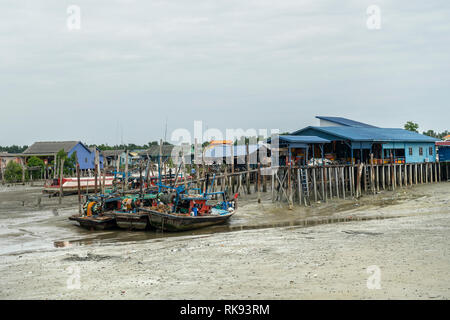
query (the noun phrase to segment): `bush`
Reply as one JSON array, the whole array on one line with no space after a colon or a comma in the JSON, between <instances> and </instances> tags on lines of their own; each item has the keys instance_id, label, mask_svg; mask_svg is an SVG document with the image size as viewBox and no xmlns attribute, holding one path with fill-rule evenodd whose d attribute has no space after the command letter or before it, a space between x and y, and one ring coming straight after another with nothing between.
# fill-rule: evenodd
<instances>
[{"instance_id":1,"label":"bush","mask_svg":"<svg viewBox=\"0 0 450 320\"><path fill-rule=\"evenodd\" d=\"M21 181L22 179L22 166L17 163L13 161L10 161L7 165L4 172L5 176L5 180L8 182L14 182Z\"/></svg>"}]
</instances>

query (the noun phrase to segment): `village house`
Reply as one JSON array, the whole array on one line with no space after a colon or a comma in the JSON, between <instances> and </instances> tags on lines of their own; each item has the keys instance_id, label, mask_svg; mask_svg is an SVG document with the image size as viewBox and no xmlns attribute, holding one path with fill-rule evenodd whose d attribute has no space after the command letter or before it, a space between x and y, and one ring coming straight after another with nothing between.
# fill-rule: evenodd
<instances>
[{"instance_id":1,"label":"village house","mask_svg":"<svg viewBox=\"0 0 450 320\"><path fill-rule=\"evenodd\" d=\"M55 159L58 152L62 149L70 158L74 152L75 153L81 170L93 170L95 167L95 150L92 150L80 141L54 141L50 142L36 142L26 149L21 155L25 160L32 156L36 156L42 159L46 165L50 165L51 161ZM103 168L103 156L99 155L99 164L100 168Z\"/></svg>"},{"instance_id":2,"label":"village house","mask_svg":"<svg viewBox=\"0 0 450 320\"><path fill-rule=\"evenodd\" d=\"M296 131L287 136L280 136L280 144L289 150L289 157L298 163L304 164L311 158L321 158L344 164L349 163L370 162L372 154L374 163L406 163L435 162L437 157L435 143L438 139L414 132L399 128L381 128L346 118L317 116L320 122L320 126L310 126ZM303 137L303 141L293 137Z\"/></svg>"}]
</instances>

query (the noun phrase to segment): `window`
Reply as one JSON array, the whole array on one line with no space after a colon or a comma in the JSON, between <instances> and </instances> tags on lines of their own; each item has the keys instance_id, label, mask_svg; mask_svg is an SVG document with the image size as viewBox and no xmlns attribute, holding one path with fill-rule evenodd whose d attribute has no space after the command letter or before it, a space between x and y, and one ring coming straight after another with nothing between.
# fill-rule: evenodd
<instances>
[{"instance_id":1,"label":"window","mask_svg":"<svg viewBox=\"0 0 450 320\"><path fill-rule=\"evenodd\" d=\"M412 156L413 154L413 148L411 147L409 147L409 156Z\"/></svg>"},{"instance_id":2,"label":"window","mask_svg":"<svg viewBox=\"0 0 450 320\"><path fill-rule=\"evenodd\" d=\"M87 156L85 159L86 164L88 161Z\"/></svg>"},{"instance_id":3,"label":"window","mask_svg":"<svg viewBox=\"0 0 450 320\"><path fill-rule=\"evenodd\" d=\"M429 155L433 155L433 147L429 147Z\"/></svg>"},{"instance_id":4,"label":"window","mask_svg":"<svg viewBox=\"0 0 450 320\"><path fill-rule=\"evenodd\" d=\"M421 147L419 147L419 155L422 156L423 154L423 148Z\"/></svg>"}]
</instances>

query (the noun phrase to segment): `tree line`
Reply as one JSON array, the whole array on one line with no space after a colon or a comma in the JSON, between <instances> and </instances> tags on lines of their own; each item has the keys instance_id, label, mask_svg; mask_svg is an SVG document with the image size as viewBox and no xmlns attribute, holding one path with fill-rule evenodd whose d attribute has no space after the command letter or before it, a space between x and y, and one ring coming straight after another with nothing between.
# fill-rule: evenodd
<instances>
[{"instance_id":1,"label":"tree line","mask_svg":"<svg viewBox=\"0 0 450 320\"><path fill-rule=\"evenodd\" d=\"M27 145L21 146L16 145L13 145L9 146L0 146L0 152L15 153L21 153L27 149L28 147Z\"/></svg>"},{"instance_id":2,"label":"tree line","mask_svg":"<svg viewBox=\"0 0 450 320\"><path fill-rule=\"evenodd\" d=\"M88 146L90 147L97 147L100 151L111 150L133 150L148 149L152 146L159 145L159 141L152 141L147 144L142 145L138 145L133 143L110 146L108 144L104 144L96 145L94 144ZM163 145L172 145L172 144L164 140Z\"/></svg>"},{"instance_id":3,"label":"tree line","mask_svg":"<svg viewBox=\"0 0 450 320\"><path fill-rule=\"evenodd\" d=\"M423 131L422 134L425 135L435 138L439 139L443 139L446 136L450 134L450 132L447 130L446 130L442 132L436 132L433 130L426 130L428 131ZM405 122L404 129L414 132L419 133L419 124L412 121Z\"/></svg>"}]
</instances>

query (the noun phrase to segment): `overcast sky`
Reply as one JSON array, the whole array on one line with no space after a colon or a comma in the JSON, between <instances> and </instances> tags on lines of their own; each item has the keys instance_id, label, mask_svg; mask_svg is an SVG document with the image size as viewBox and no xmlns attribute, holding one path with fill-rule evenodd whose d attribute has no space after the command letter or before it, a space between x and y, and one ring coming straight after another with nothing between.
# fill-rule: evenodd
<instances>
[{"instance_id":1,"label":"overcast sky","mask_svg":"<svg viewBox=\"0 0 450 320\"><path fill-rule=\"evenodd\" d=\"M168 118L168 137L175 128L193 129L193 120L202 120L207 128L278 128L282 131L292 131L308 125L318 125L317 115L341 116L383 127L402 127L407 120L418 122L420 131L430 129L442 131L450 128L450 1L310 0L12 0L1 0L0 5L0 145L30 144L36 141L80 140L89 144L144 143L161 138ZM381 8L381 30L367 29L367 7L374 4ZM78 5L81 10L81 30L67 30L68 5Z\"/></svg>"}]
</instances>

